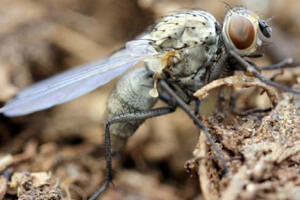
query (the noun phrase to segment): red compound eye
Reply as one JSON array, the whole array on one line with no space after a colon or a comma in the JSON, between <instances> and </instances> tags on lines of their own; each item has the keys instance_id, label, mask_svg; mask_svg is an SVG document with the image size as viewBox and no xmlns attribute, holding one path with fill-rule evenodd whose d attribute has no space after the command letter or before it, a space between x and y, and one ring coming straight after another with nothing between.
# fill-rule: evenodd
<instances>
[{"instance_id":1,"label":"red compound eye","mask_svg":"<svg viewBox=\"0 0 300 200\"><path fill-rule=\"evenodd\" d=\"M254 41L255 33L254 27L250 20L242 16L236 15L234 16L232 16L229 23L228 32L229 36L236 47L236 48L241 49L241 50L246 49L251 46Z\"/></svg>"}]
</instances>

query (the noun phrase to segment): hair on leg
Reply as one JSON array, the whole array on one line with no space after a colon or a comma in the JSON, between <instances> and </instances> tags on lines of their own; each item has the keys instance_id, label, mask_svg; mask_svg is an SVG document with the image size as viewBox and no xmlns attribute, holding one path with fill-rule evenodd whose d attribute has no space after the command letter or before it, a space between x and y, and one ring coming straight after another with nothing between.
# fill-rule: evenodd
<instances>
[{"instance_id":1,"label":"hair on leg","mask_svg":"<svg viewBox=\"0 0 300 200\"><path fill-rule=\"evenodd\" d=\"M110 129L109 131L110 125L117 123L125 123L129 121L133 121L146 119L163 115L171 113L175 111L175 108L171 107L164 107L162 108L158 108L147 111L144 111L132 113L126 113L119 115L113 117L108 120L105 127L105 148L106 154L105 152L106 166L106 178L105 182L89 199L89 200L93 200L97 199L97 197L109 187L112 182L113 176L112 177L113 172L112 168L111 157L112 155L111 148Z\"/></svg>"}]
</instances>

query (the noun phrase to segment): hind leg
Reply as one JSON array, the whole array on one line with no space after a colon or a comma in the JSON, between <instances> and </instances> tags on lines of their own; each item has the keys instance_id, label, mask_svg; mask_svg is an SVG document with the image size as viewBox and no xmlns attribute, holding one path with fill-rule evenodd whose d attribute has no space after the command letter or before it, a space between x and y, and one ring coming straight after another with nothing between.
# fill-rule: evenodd
<instances>
[{"instance_id":1,"label":"hind leg","mask_svg":"<svg viewBox=\"0 0 300 200\"><path fill-rule=\"evenodd\" d=\"M162 108L158 108L147 111L144 111L132 113L127 113L115 116L109 119L106 124L105 129L105 148L106 154L105 152L106 166L106 178L105 183L88 199L90 200L94 200L104 191L108 188L111 183L113 178L112 173L112 168L111 159L112 155L111 148L110 127L110 125L117 123L126 123L130 121L143 120L150 118L168 114L174 112L176 108L170 107L164 107Z\"/></svg>"}]
</instances>

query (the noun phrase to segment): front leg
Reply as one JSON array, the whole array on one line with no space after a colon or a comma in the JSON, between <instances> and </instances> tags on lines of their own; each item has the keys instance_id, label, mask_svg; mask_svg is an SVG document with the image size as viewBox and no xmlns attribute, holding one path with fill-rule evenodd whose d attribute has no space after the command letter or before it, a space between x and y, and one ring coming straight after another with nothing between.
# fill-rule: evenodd
<instances>
[{"instance_id":1,"label":"front leg","mask_svg":"<svg viewBox=\"0 0 300 200\"><path fill-rule=\"evenodd\" d=\"M239 55L235 52L233 51L229 51L230 55L236 59L244 70L251 73L251 74L267 85L274 87L286 92L293 93L297 95L300 95L300 91L299 90L295 90L293 89L280 84L269 80L264 77L259 71L256 67L251 65ZM279 67L282 67L282 64L280 64ZM274 69L274 68L275 67L271 68Z\"/></svg>"}]
</instances>

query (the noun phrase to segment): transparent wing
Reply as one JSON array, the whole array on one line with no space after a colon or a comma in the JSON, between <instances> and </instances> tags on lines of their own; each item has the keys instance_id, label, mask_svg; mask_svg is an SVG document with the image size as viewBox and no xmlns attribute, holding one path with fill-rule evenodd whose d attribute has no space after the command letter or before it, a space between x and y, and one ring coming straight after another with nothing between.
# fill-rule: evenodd
<instances>
[{"instance_id":1,"label":"transparent wing","mask_svg":"<svg viewBox=\"0 0 300 200\"><path fill-rule=\"evenodd\" d=\"M154 57L157 53L153 47L146 40L134 40L126 44L126 48L117 52L108 58L86 65L81 66L49 78L43 81L37 83L18 93L15 98L8 102L4 107L0 108L0 113L3 113L7 116L19 116L31 113L37 111L49 108L56 105L72 100L94 90L99 87L109 82L113 79L119 76L142 60Z\"/></svg>"}]
</instances>

